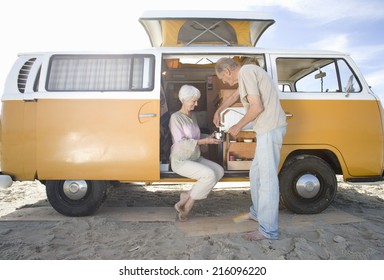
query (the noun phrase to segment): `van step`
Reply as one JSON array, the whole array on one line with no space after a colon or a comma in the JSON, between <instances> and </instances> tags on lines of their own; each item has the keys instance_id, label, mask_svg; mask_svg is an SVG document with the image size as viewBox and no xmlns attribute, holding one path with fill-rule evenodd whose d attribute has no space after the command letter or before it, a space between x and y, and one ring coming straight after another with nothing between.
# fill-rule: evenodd
<instances>
[{"instance_id":1,"label":"van step","mask_svg":"<svg viewBox=\"0 0 384 280\"><path fill-rule=\"evenodd\" d=\"M225 178L232 179L240 179L249 180L249 171L245 170L246 171L225 171L225 173L223 179L227 179ZM179 175L179 174L169 171L171 172L161 172L160 178L163 179L185 179L184 177Z\"/></svg>"},{"instance_id":2,"label":"van step","mask_svg":"<svg viewBox=\"0 0 384 280\"><path fill-rule=\"evenodd\" d=\"M376 177L369 177L353 178L347 179L346 182L350 184L367 184L375 185L384 184L384 177L378 176Z\"/></svg>"}]
</instances>

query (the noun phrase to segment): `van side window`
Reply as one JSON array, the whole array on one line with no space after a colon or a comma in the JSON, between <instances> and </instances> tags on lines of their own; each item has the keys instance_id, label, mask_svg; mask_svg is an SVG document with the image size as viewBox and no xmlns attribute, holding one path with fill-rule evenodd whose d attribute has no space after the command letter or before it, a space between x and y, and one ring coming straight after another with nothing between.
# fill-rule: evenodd
<instances>
[{"instance_id":1,"label":"van side window","mask_svg":"<svg viewBox=\"0 0 384 280\"><path fill-rule=\"evenodd\" d=\"M154 85L154 74L155 58L151 55L56 55L51 58L46 85L47 91L129 91L152 90Z\"/></svg>"},{"instance_id":2,"label":"van side window","mask_svg":"<svg viewBox=\"0 0 384 280\"><path fill-rule=\"evenodd\" d=\"M290 89L284 91L293 92L334 93L337 92L360 92L361 88L356 78L356 77L347 64L345 60L341 59L327 58L277 58L277 67L279 87L282 89Z\"/></svg>"}]
</instances>

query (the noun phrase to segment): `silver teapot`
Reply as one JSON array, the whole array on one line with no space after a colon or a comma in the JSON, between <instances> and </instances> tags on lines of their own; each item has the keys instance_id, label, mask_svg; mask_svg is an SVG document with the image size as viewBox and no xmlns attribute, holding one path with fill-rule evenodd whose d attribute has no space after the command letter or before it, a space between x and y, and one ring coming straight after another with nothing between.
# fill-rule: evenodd
<instances>
[{"instance_id":1,"label":"silver teapot","mask_svg":"<svg viewBox=\"0 0 384 280\"><path fill-rule=\"evenodd\" d=\"M214 138L218 140L223 140L224 138L224 131L222 130L222 126L221 128L220 126L218 131L214 131Z\"/></svg>"},{"instance_id":2,"label":"silver teapot","mask_svg":"<svg viewBox=\"0 0 384 280\"><path fill-rule=\"evenodd\" d=\"M224 133L220 131L215 131L214 134L214 138L218 140L222 140L223 138Z\"/></svg>"}]
</instances>

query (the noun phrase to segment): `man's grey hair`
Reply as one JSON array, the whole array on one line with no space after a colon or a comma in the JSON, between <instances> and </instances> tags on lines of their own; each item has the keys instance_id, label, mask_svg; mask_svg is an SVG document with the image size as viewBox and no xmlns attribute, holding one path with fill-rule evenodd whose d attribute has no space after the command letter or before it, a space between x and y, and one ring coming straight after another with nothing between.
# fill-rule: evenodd
<instances>
[{"instance_id":1,"label":"man's grey hair","mask_svg":"<svg viewBox=\"0 0 384 280\"><path fill-rule=\"evenodd\" d=\"M236 69L239 65L236 61L231 58L223 57L225 58L221 58L216 62L215 69L216 73L221 73L226 69L232 70Z\"/></svg>"}]
</instances>

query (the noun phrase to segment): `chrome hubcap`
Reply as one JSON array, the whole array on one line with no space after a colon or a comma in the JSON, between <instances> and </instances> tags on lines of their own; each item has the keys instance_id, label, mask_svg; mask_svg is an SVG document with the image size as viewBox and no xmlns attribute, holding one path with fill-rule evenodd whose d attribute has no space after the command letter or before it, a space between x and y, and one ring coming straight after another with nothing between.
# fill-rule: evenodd
<instances>
[{"instance_id":1,"label":"chrome hubcap","mask_svg":"<svg viewBox=\"0 0 384 280\"><path fill-rule=\"evenodd\" d=\"M319 193L320 189L320 182L317 177L311 174L306 174L302 176L301 176L298 181L297 180L296 187L297 193L301 196L305 198L312 198L316 196Z\"/></svg>"},{"instance_id":2,"label":"chrome hubcap","mask_svg":"<svg viewBox=\"0 0 384 280\"><path fill-rule=\"evenodd\" d=\"M79 200L83 198L86 195L88 188L86 181L82 180L77 181L67 180L66 180L63 185L63 190L66 196L71 199L74 200Z\"/></svg>"}]
</instances>

